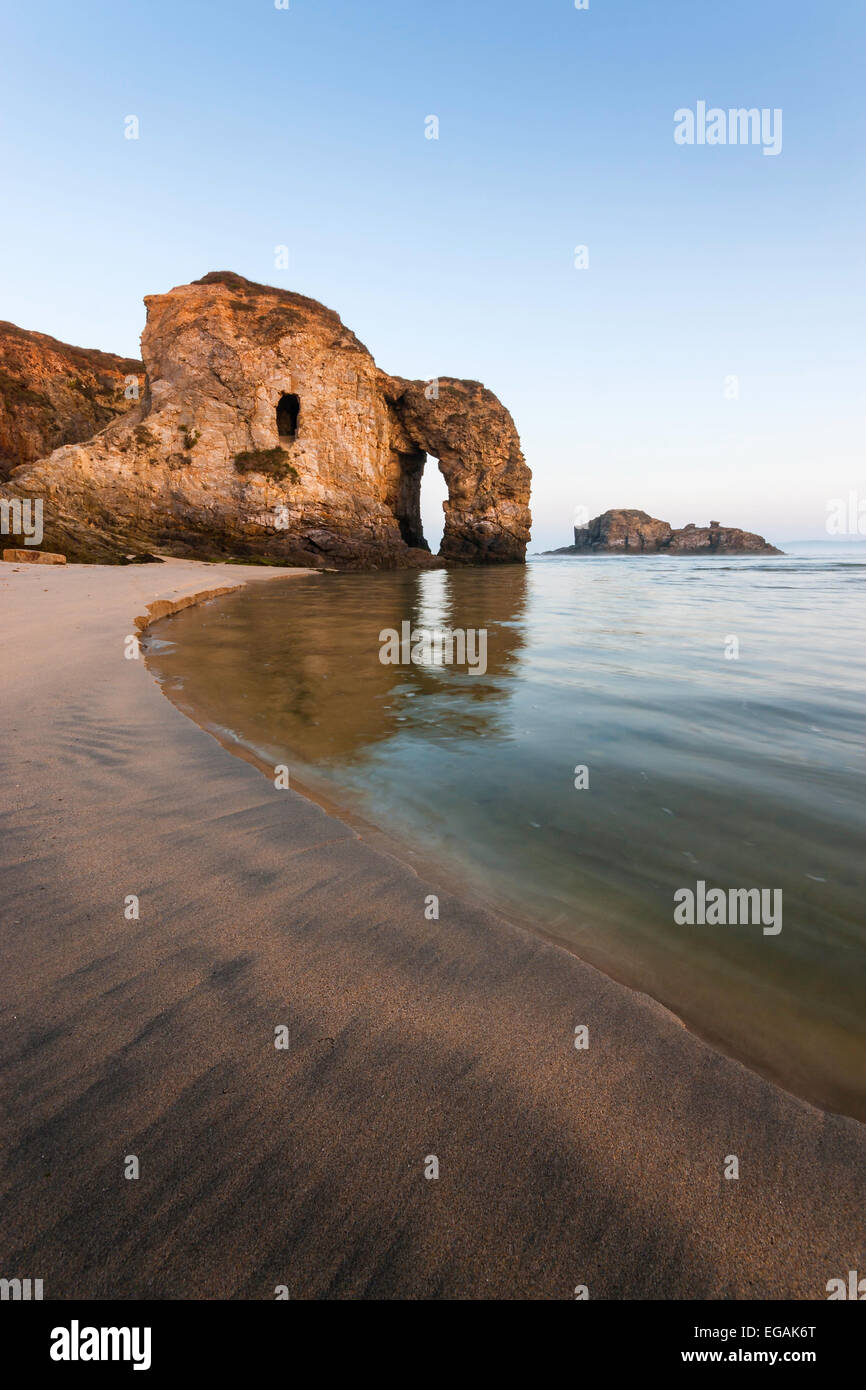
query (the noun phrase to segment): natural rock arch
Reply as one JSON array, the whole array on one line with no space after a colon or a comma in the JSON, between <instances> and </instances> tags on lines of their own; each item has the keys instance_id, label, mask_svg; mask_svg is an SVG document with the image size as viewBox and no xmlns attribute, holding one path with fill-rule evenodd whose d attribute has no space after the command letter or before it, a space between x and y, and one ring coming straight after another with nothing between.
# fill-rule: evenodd
<instances>
[{"instance_id":1,"label":"natural rock arch","mask_svg":"<svg viewBox=\"0 0 866 1390\"><path fill-rule=\"evenodd\" d=\"M247 281L231 272L215 272L163 295L149 296L141 350L148 379L138 405L85 443L65 445L46 458L14 470L4 491L9 495L45 497L45 546L76 560L115 560L142 550L192 556L257 556L285 563L353 568L434 565L421 528L420 483L427 454L437 458L448 487L441 557L447 560L485 563L523 560L529 535L529 475L512 418L496 397L477 382L444 378L427 383L388 376L334 311L304 296Z\"/></svg>"},{"instance_id":2,"label":"natural rock arch","mask_svg":"<svg viewBox=\"0 0 866 1390\"><path fill-rule=\"evenodd\" d=\"M426 454L435 456L448 488L443 539L439 554L446 559L473 562L523 561L529 534L530 518L528 504L531 473L525 463L512 417L496 396L478 382L446 378L427 383L390 377L385 391L406 437L415 446L413 451L401 454L402 486L399 511L410 531L417 514L420 529L420 483Z\"/></svg>"}]
</instances>

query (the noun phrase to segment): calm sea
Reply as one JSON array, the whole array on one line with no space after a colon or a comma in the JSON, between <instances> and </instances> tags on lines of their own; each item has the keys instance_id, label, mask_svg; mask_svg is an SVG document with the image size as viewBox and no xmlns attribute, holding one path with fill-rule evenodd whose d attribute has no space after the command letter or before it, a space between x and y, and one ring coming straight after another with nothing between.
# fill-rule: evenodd
<instances>
[{"instance_id":1,"label":"calm sea","mask_svg":"<svg viewBox=\"0 0 866 1390\"><path fill-rule=\"evenodd\" d=\"M252 750L269 765L286 762L299 783L416 849L449 886L461 885L625 982L656 997L708 1040L810 1100L866 1119L866 914L864 910L866 621L866 549L815 547L780 558L543 558L522 567L407 573L335 574L256 586L182 613L157 627L147 658L168 696L230 744ZM408 621L414 627L486 630L487 673L438 664L395 666L380 662L380 632ZM782 931L765 935L761 924L679 925L674 920L674 894L701 881L710 887L782 890Z\"/></svg>"}]
</instances>

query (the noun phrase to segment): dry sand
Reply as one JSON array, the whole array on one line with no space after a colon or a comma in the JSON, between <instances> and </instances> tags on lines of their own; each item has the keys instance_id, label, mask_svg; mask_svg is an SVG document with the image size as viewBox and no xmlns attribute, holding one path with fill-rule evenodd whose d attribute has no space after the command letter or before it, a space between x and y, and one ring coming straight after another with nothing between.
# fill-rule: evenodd
<instances>
[{"instance_id":1,"label":"dry sand","mask_svg":"<svg viewBox=\"0 0 866 1390\"><path fill-rule=\"evenodd\" d=\"M866 1267L863 1215L866 1127L801 1103L703 1044L660 1007L540 939L448 896L444 883L426 883L325 812L228 753L165 699L140 660L124 660L124 641L147 604L242 582L286 580L275 571L174 561L156 567L0 567L0 690L2 694L0 1037L3 1077L0 1165L0 1277L43 1278L46 1298L269 1298L284 1283L293 1297L570 1298L585 1284L591 1298L826 1298L826 1281ZM440 894L440 921L424 919L426 893ZM589 1025L590 1050L574 1050L574 1025ZM140 921L124 920L126 895L140 896ZM288 1025L290 1050L274 1049L274 1027ZM728 1154L739 1155L740 1180L723 1179ZM124 1179L125 1156L139 1157L140 1179ZM425 1180L425 1157L438 1156L440 1179Z\"/></svg>"}]
</instances>

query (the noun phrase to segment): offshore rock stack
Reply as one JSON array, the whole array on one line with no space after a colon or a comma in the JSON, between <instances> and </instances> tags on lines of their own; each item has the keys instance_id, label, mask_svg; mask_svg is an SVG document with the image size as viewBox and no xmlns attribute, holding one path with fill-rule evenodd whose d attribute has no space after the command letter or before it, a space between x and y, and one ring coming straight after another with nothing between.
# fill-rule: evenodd
<instances>
[{"instance_id":1,"label":"offshore rock stack","mask_svg":"<svg viewBox=\"0 0 866 1390\"><path fill-rule=\"evenodd\" d=\"M585 526L574 528L574 544L545 554L583 555L597 553L692 555L711 554L762 554L779 555L783 553L760 536L737 528L721 526L716 520L704 528L691 523L680 529L673 529L669 523L653 518L643 511L632 509L612 509L596 517Z\"/></svg>"}]
</instances>

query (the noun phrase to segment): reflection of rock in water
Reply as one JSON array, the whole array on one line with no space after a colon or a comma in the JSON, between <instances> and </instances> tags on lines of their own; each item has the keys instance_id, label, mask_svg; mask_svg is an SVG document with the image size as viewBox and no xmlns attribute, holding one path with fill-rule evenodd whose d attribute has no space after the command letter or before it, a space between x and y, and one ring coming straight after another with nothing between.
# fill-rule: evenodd
<instances>
[{"instance_id":1,"label":"reflection of rock in water","mask_svg":"<svg viewBox=\"0 0 866 1390\"><path fill-rule=\"evenodd\" d=\"M358 756L365 747L409 731L433 740L493 735L498 730L498 709L506 692L501 678L513 670L523 645L528 572L522 565L498 568L354 575L253 587L219 601L219 607L180 614L166 633L176 644L172 650L152 653L149 664L167 682L181 680L185 701L202 720L230 728L245 742L268 749L284 748L311 765ZM487 629L487 671L483 676L450 666L382 665L379 632L389 628L399 630L406 619L416 628Z\"/></svg>"},{"instance_id":2,"label":"reflection of rock in water","mask_svg":"<svg viewBox=\"0 0 866 1390\"><path fill-rule=\"evenodd\" d=\"M510 566L494 571L465 571L456 569L410 576L418 596L416 606L407 614L416 628L448 628L462 631L484 629L487 633L487 670L485 676L473 676L466 693L471 697L483 699L494 693L493 679L511 671L524 644L523 624L527 601L527 571L522 567Z\"/></svg>"}]
</instances>

